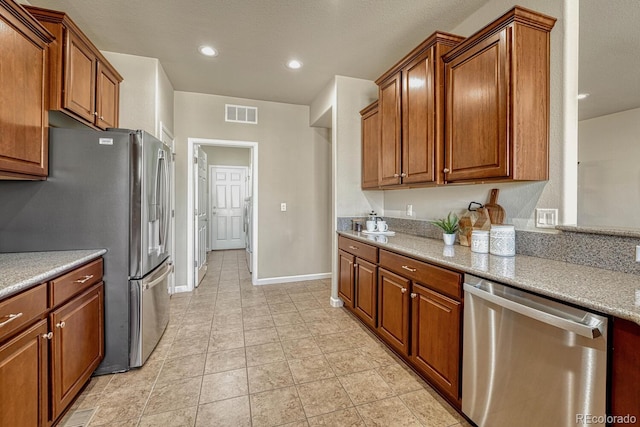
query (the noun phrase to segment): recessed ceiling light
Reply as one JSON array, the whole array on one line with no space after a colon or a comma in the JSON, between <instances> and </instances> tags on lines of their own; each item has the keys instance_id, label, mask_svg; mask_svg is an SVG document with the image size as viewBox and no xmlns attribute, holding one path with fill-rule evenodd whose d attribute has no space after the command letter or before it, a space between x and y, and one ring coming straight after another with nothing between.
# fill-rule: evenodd
<instances>
[{"instance_id":1,"label":"recessed ceiling light","mask_svg":"<svg viewBox=\"0 0 640 427\"><path fill-rule=\"evenodd\" d=\"M578 94L577 98L578 100L582 100L588 97L589 95L589 93L582 93Z\"/></svg>"},{"instance_id":2,"label":"recessed ceiling light","mask_svg":"<svg viewBox=\"0 0 640 427\"><path fill-rule=\"evenodd\" d=\"M198 50L203 55L211 57L217 56L218 54L217 50L210 46L200 46Z\"/></svg>"},{"instance_id":3,"label":"recessed ceiling light","mask_svg":"<svg viewBox=\"0 0 640 427\"><path fill-rule=\"evenodd\" d=\"M303 64L299 60L293 59L289 61L288 61L286 65L288 69L296 70L301 68Z\"/></svg>"}]
</instances>

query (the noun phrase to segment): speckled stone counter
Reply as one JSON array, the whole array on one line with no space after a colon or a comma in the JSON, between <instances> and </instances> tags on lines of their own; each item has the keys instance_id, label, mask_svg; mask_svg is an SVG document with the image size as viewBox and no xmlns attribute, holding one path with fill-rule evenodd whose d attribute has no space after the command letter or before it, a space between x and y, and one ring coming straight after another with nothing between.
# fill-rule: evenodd
<instances>
[{"instance_id":1,"label":"speckled stone counter","mask_svg":"<svg viewBox=\"0 0 640 427\"><path fill-rule=\"evenodd\" d=\"M57 251L39 252L11 253L0 253L0 299L7 297L29 287L46 281L99 257L105 253L104 248L94 250Z\"/></svg>"},{"instance_id":2,"label":"speckled stone counter","mask_svg":"<svg viewBox=\"0 0 640 427\"><path fill-rule=\"evenodd\" d=\"M502 257L486 254L478 254L470 251L469 247L457 245L447 247L439 240L399 233L390 237L368 236L363 233L348 231L340 231L341 235L423 260L523 289L629 320L640 325L640 276L547 259L521 255L513 257Z\"/></svg>"}]
</instances>

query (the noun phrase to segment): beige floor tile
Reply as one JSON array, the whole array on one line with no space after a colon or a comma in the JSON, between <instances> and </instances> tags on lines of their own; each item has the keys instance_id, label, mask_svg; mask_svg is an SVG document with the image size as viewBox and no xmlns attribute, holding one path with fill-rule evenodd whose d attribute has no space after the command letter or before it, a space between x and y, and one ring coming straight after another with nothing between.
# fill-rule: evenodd
<instances>
[{"instance_id":1,"label":"beige floor tile","mask_svg":"<svg viewBox=\"0 0 640 427\"><path fill-rule=\"evenodd\" d=\"M389 351L383 348L383 346L377 344L375 345L361 347L357 350L366 358L367 358L372 365L377 367L391 364L398 363L391 355Z\"/></svg>"},{"instance_id":2,"label":"beige floor tile","mask_svg":"<svg viewBox=\"0 0 640 427\"><path fill-rule=\"evenodd\" d=\"M269 307L266 303L258 305L247 307L242 308L243 317L245 320L248 318L260 316L270 316L271 312Z\"/></svg>"},{"instance_id":3,"label":"beige floor tile","mask_svg":"<svg viewBox=\"0 0 640 427\"><path fill-rule=\"evenodd\" d=\"M206 356L206 360L204 370L204 374L208 374L243 368L247 365L244 346L240 348L220 351L221 352L209 353Z\"/></svg>"},{"instance_id":4,"label":"beige floor tile","mask_svg":"<svg viewBox=\"0 0 640 427\"><path fill-rule=\"evenodd\" d=\"M298 323L296 324L291 324L276 326L279 338L283 341L299 339L312 336L308 328L304 323Z\"/></svg>"},{"instance_id":5,"label":"beige floor tile","mask_svg":"<svg viewBox=\"0 0 640 427\"><path fill-rule=\"evenodd\" d=\"M270 343L256 346L246 347L246 352L247 366L256 366L264 364L278 362L286 360L281 343Z\"/></svg>"},{"instance_id":6,"label":"beige floor tile","mask_svg":"<svg viewBox=\"0 0 640 427\"><path fill-rule=\"evenodd\" d=\"M289 360L288 362L296 384L305 383L335 377L335 375L329 364L323 355L319 355L306 358Z\"/></svg>"},{"instance_id":7,"label":"beige floor tile","mask_svg":"<svg viewBox=\"0 0 640 427\"><path fill-rule=\"evenodd\" d=\"M330 316L326 313L324 309L318 308L320 309L314 309L301 311L300 313L302 317L305 322L312 322L327 321L331 320Z\"/></svg>"},{"instance_id":8,"label":"beige floor tile","mask_svg":"<svg viewBox=\"0 0 640 427\"><path fill-rule=\"evenodd\" d=\"M189 356L190 355L203 353L207 352L208 342L208 338L204 337L200 337L185 340L174 341L167 353L167 359Z\"/></svg>"},{"instance_id":9,"label":"beige floor tile","mask_svg":"<svg viewBox=\"0 0 640 427\"><path fill-rule=\"evenodd\" d=\"M140 420L139 427L177 426L184 427L190 427L195 425L197 407L195 406L190 408L185 408L156 414L143 416Z\"/></svg>"},{"instance_id":10,"label":"beige floor tile","mask_svg":"<svg viewBox=\"0 0 640 427\"><path fill-rule=\"evenodd\" d=\"M365 423L361 418L355 408L350 408L342 410L310 418L308 420L310 426L319 426L342 427L365 427Z\"/></svg>"},{"instance_id":11,"label":"beige floor tile","mask_svg":"<svg viewBox=\"0 0 640 427\"><path fill-rule=\"evenodd\" d=\"M304 323L304 321L299 313L297 311L293 312L275 314L271 314L276 327L279 326L291 324L297 324Z\"/></svg>"},{"instance_id":12,"label":"beige floor tile","mask_svg":"<svg viewBox=\"0 0 640 427\"><path fill-rule=\"evenodd\" d=\"M297 312L297 309L293 302L286 302L282 303L274 303L276 304L269 303L269 308L271 312L271 314L276 314L292 312Z\"/></svg>"},{"instance_id":13,"label":"beige floor tile","mask_svg":"<svg viewBox=\"0 0 640 427\"><path fill-rule=\"evenodd\" d=\"M464 421L462 417L455 412L449 405L443 402L441 397L437 396L435 392L430 392L424 389L419 390L400 395L399 397L407 407L417 418L421 423L427 426L452 426Z\"/></svg>"},{"instance_id":14,"label":"beige floor tile","mask_svg":"<svg viewBox=\"0 0 640 427\"><path fill-rule=\"evenodd\" d=\"M293 359L304 358L321 354L322 352L320 348L312 337L311 337L294 340L282 341L282 347L287 359Z\"/></svg>"},{"instance_id":15,"label":"beige floor tile","mask_svg":"<svg viewBox=\"0 0 640 427\"><path fill-rule=\"evenodd\" d=\"M142 367L133 369L127 372L114 375L113 377L103 389L103 393L119 392L123 390L131 387L151 389L151 386L157 377L163 365L163 361L148 362Z\"/></svg>"},{"instance_id":16,"label":"beige floor tile","mask_svg":"<svg viewBox=\"0 0 640 427\"><path fill-rule=\"evenodd\" d=\"M301 300L295 301L294 299L294 304L298 311L311 310L322 309L325 307L319 303L314 299L316 298L309 298L309 297L305 292L304 296L307 298L305 300Z\"/></svg>"},{"instance_id":17,"label":"beige floor tile","mask_svg":"<svg viewBox=\"0 0 640 427\"><path fill-rule=\"evenodd\" d=\"M374 366L370 363L369 359L362 354L358 349L354 349L350 350L330 353L325 355L326 358L336 375L341 376L348 374L372 369Z\"/></svg>"},{"instance_id":18,"label":"beige floor tile","mask_svg":"<svg viewBox=\"0 0 640 427\"><path fill-rule=\"evenodd\" d=\"M376 371L397 395L398 394L406 393L412 391L423 389L423 383L418 378L416 374L412 372L409 368L399 364L391 364L393 365L388 365L377 368Z\"/></svg>"},{"instance_id":19,"label":"beige floor tile","mask_svg":"<svg viewBox=\"0 0 640 427\"><path fill-rule=\"evenodd\" d=\"M93 427L134 427L138 426L138 418L132 418L132 419L116 421L98 425L93 422L93 419L88 426Z\"/></svg>"},{"instance_id":20,"label":"beige floor tile","mask_svg":"<svg viewBox=\"0 0 640 427\"><path fill-rule=\"evenodd\" d=\"M185 378L194 377L203 375L205 363L206 355L207 354L203 353L179 358L168 359L163 365L157 379L156 385L161 385Z\"/></svg>"},{"instance_id":21,"label":"beige floor tile","mask_svg":"<svg viewBox=\"0 0 640 427\"><path fill-rule=\"evenodd\" d=\"M252 394L283 387L294 385L294 382L291 371L288 364L285 361L251 367L247 368L249 387L249 392Z\"/></svg>"},{"instance_id":22,"label":"beige floor tile","mask_svg":"<svg viewBox=\"0 0 640 427\"><path fill-rule=\"evenodd\" d=\"M86 387L84 391L85 394L98 394L103 392L107 386L114 376L115 375L103 375L101 376L92 377L90 381Z\"/></svg>"},{"instance_id":23,"label":"beige floor tile","mask_svg":"<svg viewBox=\"0 0 640 427\"><path fill-rule=\"evenodd\" d=\"M202 381L202 377L193 377L154 387L144 411L144 415L154 414L196 406L197 405Z\"/></svg>"},{"instance_id":24,"label":"beige floor tile","mask_svg":"<svg viewBox=\"0 0 640 427\"><path fill-rule=\"evenodd\" d=\"M207 353L216 352L244 347L244 337L242 331L212 331L209 341Z\"/></svg>"},{"instance_id":25,"label":"beige floor tile","mask_svg":"<svg viewBox=\"0 0 640 427\"><path fill-rule=\"evenodd\" d=\"M203 404L248 394L247 371L245 368L234 370L221 372L212 374L208 374L202 377L202 388L200 394L199 404Z\"/></svg>"},{"instance_id":26,"label":"beige floor tile","mask_svg":"<svg viewBox=\"0 0 640 427\"><path fill-rule=\"evenodd\" d=\"M398 397L393 397L386 399L355 407L365 422L367 426L411 427L415 426L418 427L423 425L417 419Z\"/></svg>"},{"instance_id":27,"label":"beige floor tile","mask_svg":"<svg viewBox=\"0 0 640 427\"><path fill-rule=\"evenodd\" d=\"M310 322L305 323L312 335L315 336L326 335L340 333L344 329L334 321L328 321L324 320L326 321Z\"/></svg>"},{"instance_id":28,"label":"beige floor tile","mask_svg":"<svg viewBox=\"0 0 640 427\"><path fill-rule=\"evenodd\" d=\"M343 351L357 348L357 346L350 334L344 333L340 333L336 334L332 334L316 336L315 339L322 352L326 354L339 351Z\"/></svg>"},{"instance_id":29,"label":"beige floor tile","mask_svg":"<svg viewBox=\"0 0 640 427\"><path fill-rule=\"evenodd\" d=\"M90 426L100 426L118 422L128 421L132 419L137 420L143 412L144 406L144 402L119 402L115 403L108 400L102 400L96 410L90 422Z\"/></svg>"},{"instance_id":30,"label":"beige floor tile","mask_svg":"<svg viewBox=\"0 0 640 427\"><path fill-rule=\"evenodd\" d=\"M244 334L245 346L251 346L258 345L262 344L280 342L280 339L277 332L275 326L270 328L257 329L249 330L245 330Z\"/></svg>"},{"instance_id":31,"label":"beige floor tile","mask_svg":"<svg viewBox=\"0 0 640 427\"><path fill-rule=\"evenodd\" d=\"M341 383L349 395L354 404L358 405L390 397L394 395L393 391L384 381L377 372L372 370L349 374L344 376L338 377Z\"/></svg>"},{"instance_id":32,"label":"beige floor tile","mask_svg":"<svg viewBox=\"0 0 640 427\"><path fill-rule=\"evenodd\" d=\"M311 417L324 414L351 407L353 403L339 381L335 378L331 378L300 385L297 386L298 394L303 406L306 416Z\"/></svg>"},{"instance_id":33,"label":"beige floor tile","mask_svg":"<svg viewBox=\"0 0 640 427\"><path fill-rule=\"evenodd\" d=\"M305 414L296 389L295 387L287 387L250 395L250 400L252 420L253 427L274 426L292 422L305 420Z\"/></svg>"},{"instance_id":34,"label":"beige floor tile","mask_svg":"<svg viewBox=\"0 0 640 427\"><path fill-rule=\"evenodd\" d=\"M251 415L248 395L235 398L229 399L201 405L198 408L196 423L197 427L229 426L238 427L251 427Z\"/></svg>"}]
</instances>

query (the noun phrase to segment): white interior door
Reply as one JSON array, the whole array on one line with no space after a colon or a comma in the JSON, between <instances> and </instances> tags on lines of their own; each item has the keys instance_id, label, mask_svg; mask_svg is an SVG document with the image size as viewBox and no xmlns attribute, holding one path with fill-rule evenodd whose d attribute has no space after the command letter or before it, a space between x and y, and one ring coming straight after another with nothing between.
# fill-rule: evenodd
<instances>
[{"instance_id":1,"label":"white interior door","mask_svg":"<svg viewBox=\"0 0 640 427\"><path fill-rule=\"evenodd\" d=\"M174 138L170 131L160 122L159 129L160 127L161 140L171 148L171 156L169 164L170 182L170 209L169 242L169 250L171 261L175 263L176 258L175 251L175 183ZM175 269L172 269L168 282L168 291L171 295L175 293Z\"/></svg>"},{"instance_id":2,"label":"white interior door","mask_svg":"<svg viewBox=\"0 0 640 427\"><path fill-rule=\"evenodd\" d=\"M212 250L229 249L240 249L245 247L245 231L243 225L244 200L246 192L246 185L247 167L221 166L211 166L210 171L211 193L211 234L210 241Z\"/></svg>"},{"instance_id":3,"label":"white interior door","mask_svg":"<svg viewBox=\"0 0 640 427\"><path fill-rule=\"evenodd\" d=\"M198 145L196 149L197 163L195 181L195 203L194 218L197 237L195 241L194 253L196 258L194 264L196 269L194 276L196 279L195 284L198 285L205 275L207 271L207 247L208 225L207 188L207 154Z\"/></svg>"}]
</instances>

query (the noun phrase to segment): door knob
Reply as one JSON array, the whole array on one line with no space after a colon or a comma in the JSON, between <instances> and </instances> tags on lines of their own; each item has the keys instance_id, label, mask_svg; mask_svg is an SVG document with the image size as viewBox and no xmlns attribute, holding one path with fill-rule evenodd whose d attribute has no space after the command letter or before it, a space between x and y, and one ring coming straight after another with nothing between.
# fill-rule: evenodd
<instances>
[{"instance_id":1,"label":"door knob","mask_svg":"<svg viewBox=\"0 0 640 427\"><path fill-rule=\"evenodd\" d=\"M401 288L401 291L403 294L407 292L407 288L403 288L405 287Z\"/></svg>"},{"instance_id":2,"label":"door knob","mask_svg":"<svg viewBox=\"0 0 640 427\"><path fill-rule=\"evenodd\" d=\"M416 297L418 295L415 293L411 293L410 296L412 299Z\"/></svg>"}]
</instances>

